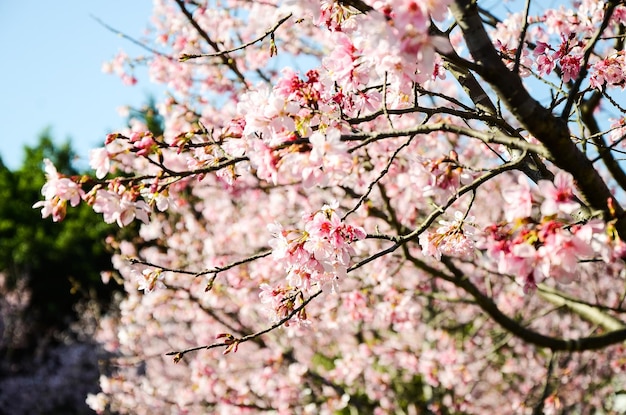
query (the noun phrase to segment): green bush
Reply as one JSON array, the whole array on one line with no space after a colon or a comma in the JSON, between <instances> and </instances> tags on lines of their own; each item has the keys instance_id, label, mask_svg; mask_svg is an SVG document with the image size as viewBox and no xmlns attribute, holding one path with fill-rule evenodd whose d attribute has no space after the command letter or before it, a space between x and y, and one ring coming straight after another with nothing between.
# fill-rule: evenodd
<instances>
[{"instance_id":1,"label":"green bush","mask_svg":"<svg viewBox=\"0 0 626 415\"><path fill-rule=\"evenodd\" d=\"M40 189L45 182L42 160L48 157L62 174L73 175L81 173L72 165L74 154L69 143L59 146L54 144L48 131L43 132L37 145L25 148L25 158L22 166L14 172L8 169L0 159L0 273L4 274L4 290L28 290L30 298L21 318L28 321L27 344L12 346L26 349L35 346L38 337L63 330L77 318L75 308L80 301L94 300L106 306L114 290L119 289L113 282L107 285L101 282L100 271L113 269L104 242L106 236L118 231L117 227L105 224L87 205L82 204L76 208L69 209L66 219L60 223L53 223L51 219L42 220L40 210L31 208L33 204L42 198ZM0 348L5 349L11 345L2 344Z\"/></svg>"}]
</instances>

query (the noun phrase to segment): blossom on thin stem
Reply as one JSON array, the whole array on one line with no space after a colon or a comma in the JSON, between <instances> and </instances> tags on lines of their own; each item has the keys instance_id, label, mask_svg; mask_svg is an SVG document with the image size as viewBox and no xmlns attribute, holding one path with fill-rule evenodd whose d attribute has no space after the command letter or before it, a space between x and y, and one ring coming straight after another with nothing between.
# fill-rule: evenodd
<instances>
[{"instance_id":1,"label":"blossom on thin stem","mask_svg":"<svg viewBox=\"0 0 626 415\"><path fill-rule=\"evenodd\" d=\"M559 171L554 178L554 182L543 180L539 181L538 186L540 193L545 198L541 206L541 213L545 216L550 216L562 212L566 214L570 214L580 207L579 203L575 201L575 196L574 192L575 188L572 175L563 171Z\"/></svg>"},{"instance_id":2,"label":"blossom on thin stem","mask_svg":"<svg viewBox=\"0 0 626 415\"><path fill-rule=\"evenodd\" d=\"M138 219L145 223L149 223L150 206L143 200L137 198L140 196L132 191L127 191L123 185L114 186L112 190L98 189L95 194L95 201L93 204L93 210L98 213L102 213L106 223L117 223L119 227L124 227L130 224L134 219Z\"/></svg>"},{"instance_id":3,"label":"blossom on thin stem","mask_svg":"<svg viewBox=\"0 0 626 415\"><path fill-rule=\"evenodd\" d=\"M272 249L272 255L274 259L283 262L284 266L288 273L286 278L292 286L308 291L313 285L330 283L333 288L338 278L346 277L351 255L356 253L350 243L365 238L366 234L362 228L343 223L336 212L339 204L335 203L331 205L325 205L317 212L302 216L305 223L304 230L287 230L277 223L269 225L268 229L273 237L269 242Z\"/></svg>"},{"instance_id":4,"label":"blossom on thin stem","mask_svg":"<svg viewBox=\"0 0 626 415\"><path fill-rule=\"evenodd\" d=\"M464 226L472 222L473 218L464 218L464 213L456 210L454 221L438 221L442 226L437 229L436 232L426 231L419 236L419 242L422 248L422 253L427 256L432 256L439 260L442 255L457 257L463 259L471 259L474 255L474 243L472 239L473 233Z\"/></svg>"},{"instance_id":5,"label":"blossom on thin stem","mask_svg":"<svg viewBox=\"0 0 626 415\"><path fill-rule=\"evenodd\" d=\"M161 289L165 288L163 270L158 268L153 269L147 268L139 272L135 270L135 279L138 285L138 290L142 291L146 294L150 293L156 289Z\"/></svg>"},{"instance_id":6,"label":"blossom on thin stem","mask_svg":"<svg viewBox=\"0 0 626 415\"><path fill-rule=\"evenodd\" d=\"M42 208L42 217L45 218L52 215L55 222L63 220L66 214L67 202L73 207L77 206L85 195L84 191L79 184L68 178L61 175L49 159L44 159L46 178L46 182L40 191L46 200L37 202L31 207L36 208Z\"/></svg>"}]
</instances>

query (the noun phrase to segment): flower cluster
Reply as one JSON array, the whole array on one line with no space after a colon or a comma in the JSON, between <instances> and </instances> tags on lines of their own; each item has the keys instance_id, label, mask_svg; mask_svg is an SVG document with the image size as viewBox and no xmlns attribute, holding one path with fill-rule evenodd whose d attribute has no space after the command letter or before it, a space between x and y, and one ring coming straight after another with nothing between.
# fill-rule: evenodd
<instances>
[{"instance_id":1,"label":"flower cluster","mask_svg":"<svg viewBox=\"0 0 626 415\"><path fill-rule=\"evenodd\" d=\"M474 254L474 243L471 238L473 234L465 225L472 222L473 218L465 218L463 212L455 211L455 220L450 222L443 220L439 222L441 226L434 232L427 231L420 235L419 240L424 255L432 256L439 260L442 255L457 257L463 259L471 259Z\"/></svg>"},{"instance_id":2,"label":"flower cluster","mask_svg":"<svg viewBox=\"0 0 626 415\"><path fill-rule=\"evenodd\" d=\"M42 208L42 217L45 218L52 215L54 222L62 221L66 214L67 202L73 207L78 205L85 194L79 184L69 178L62 176L56 169L49 159L44 160L46 176L46 182L42 188L41 192L45 200L34 203L33 208Z\"/></svg>"},{"instance_id":3,"label":"flower cluster","mask_svg":"<svg viewBox=\"0 0 626 415\"><path fill-rule=\"evenodd\" d=\"M590 78L590 85L601 90L605 85L612 86L619 86L622 90L626 85L626 56L623 50L622 50L595 63L592 68L592 75Z\"/></svg>"},{"instance_id":4,"label":"flower cluster","mask_svg":"<svg viewBox=\"0 0 626 415\"><path fill-rule=\"evenodd\" d=\"M512 184L503 194L505 203L504 212L508 222L491 225L485 230L484 239L479 245L486 250L487 255L500 274L514 276L527 293L534 290L537 284L548 278L552 278L561 283L570 283L585 273L585 268L580 261L596 259L609 263L614 261L616 254L612 253L613 246L603 222L595 220L582 224L567 225L572 222L572 215L580 206L576 199L572 175L558 171L553 181L543 180L539 182L534 192L526 179L520 177L517 184Z\"/></svg>"},{"instance_id":5,"label":"flower cluster","mask_svg":"<svg viewBox=\"0 0 626 415\"><path fill-rule=\"evenodd\" d=\"M119 227L124 227L130 224L133 220L138 219L145 223L149 223L149 214L151 210L148 204L136 193L128 190L122 185L113 186L111 190L97 189L95 193L95 201L93 204L93 210L98 213L102 213L106 223L117 223Z\"/></svg>"},{"instance_id":6,"label":"flower cluster","mask_svg":"<svg viewBox=\"0 0 626 415\"><path fill-rule=\"evenodd\" d=\"M366 233L362 228L343 223L336 212L338 204L334 203L330 205L325 205L318 211L312 214L304 215L302 219L305 223L304 230L294 229L284 229L278 222L267 226L273 237L269 243L272 248L272 255L275 260L282 262L288 273L287 280L290 286L299 288L307 292L315 285L334 284L337 279L346 276L350 258L354 253L354 249L350 244L355 241L366 238Z\"/></svg>"},{"instance_id":7,"label":"flower cluster","mask_svg":"<svg viewBox=\"0 0 626 415\"><path fill-rule=\"evenodd\" d=\"M594 221L587 224L566 229L562 222L552 220L540 224L523 226L517 229L513 228L509 225L494 226L486 231L488 240L486 252L500 274L514 276L526 293L534 290L537 284L548 278L553 278L560 283L565 284L570 283L584 274L586 269L581 265L581 260L591 260L601 255L592 248L605 239L603 223Z\"/></svg>"}]
</instances>

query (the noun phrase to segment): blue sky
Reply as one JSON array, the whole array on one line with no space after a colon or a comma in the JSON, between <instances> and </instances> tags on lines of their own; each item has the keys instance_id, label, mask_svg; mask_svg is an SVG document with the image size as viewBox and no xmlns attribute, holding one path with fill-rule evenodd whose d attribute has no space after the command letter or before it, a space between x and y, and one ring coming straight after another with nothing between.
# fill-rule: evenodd
<instances>
[{"instance_id":1,"label":"blue sky","mask_svg":"<svg viewBox=\"0 0 626 415\"><path fill-rule=\"evenodd\" d=\"M125 120L118 115L117 108L124 105L141 106L150 94L159 97L161 93L152 83L141 82L135 87L124 86L116 76L101 73L102 62L110 59L122 48L132 56L143 52L126 40L110 32L91 17L95 16L111 26L136 38L140 38L150 19L152 4L151 0L66 0L59 2L38 0L29 2L17 1L0 1L0 48L2 55L0 62L0 157L11 169L21 166L23 145L36 143L39 133L47 126L51 127L54 138L60 142L71 137L73 146L85 161L89 149L101 146L106 134L123 126ZM137 76L147 79L147 71L139 70Z\"/></svg>"}]
</instances>

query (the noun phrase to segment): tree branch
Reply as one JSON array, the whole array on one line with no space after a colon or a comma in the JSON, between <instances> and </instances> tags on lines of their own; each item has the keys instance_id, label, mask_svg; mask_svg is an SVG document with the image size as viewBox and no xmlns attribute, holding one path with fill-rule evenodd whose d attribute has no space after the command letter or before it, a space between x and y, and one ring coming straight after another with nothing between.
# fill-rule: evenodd
<instances>
[{"instance_id":1,"label":"tree branch","mask_svg":"<svg viewBox=\"0 0 626 415\"><path fill-rule=\"evenodd\" d=\"M580 71L569 93L568 98L561 115L561 119L568 119L573 105L582 84L587 75L588 71L587 65L597 43L601 38L602 34L608 25L614 10L621 1L611 0L605 4L605 12L603 20L601 24L598 28L593 38L589 41L584 49L583 58L580 65Z\"/></svg>"},{"instance_id":2,"label":"tree branch","mask_svg":"<svg viewBox=\"0 0 626 415\"><path fill-rule=\"evenodd\" d=\"M457 0L449 7L462 31L468 48L477 65L476 71L489 83L511 112L532 135L543 144L552 157L554 163L560 168L572 174L585 201L593 211L601 211L606 221L612 220L613 212L617 218L615 226L621 238L626 241L626 221L624 217L624 211L613 196L605 183L590 161L572 142L567 122L557 117L530 96L518 75L509 71L500 58L485 30L478 12L476 1L468 0Z\"/></svg>"},{"instance_id":3,"label":"tree branch","mask_svg":"<svg viewBox=\"0 0 626 415\"><path fill-rule=\"evenodd\" d=\"M174 351L166 353L167 356L175 356L174 360L177 362L183 358L185 354L196 351L221 347L225 347L226 351L224 352L230 351L232 346L253 340L283 325L287 322L294 316L304 309L311 301L322 293L321 289L305 300L299 306L294 308L289 314L269 327L252 334L247 335L240 338L235 337L231 335L227 336L225 341L213 343L213 344L194 347L179 351Z\"/></svg>"},{"instance_id":4,"label":"tree branch","mask_svg":"<svg viewBox=\"0 0 626 415\"><path fill-rule=\"evenodd\" d=\"M520 141L525 141L509 124L503 125L504 120L497 116L498 111L485 90L470 70L460 62L463 60L458 56L454 50L439 53L444 61L444 67L452 74L463 89L473 102L479 111L486 114L490 117L497 119L500 122L494 122L487 119L486 123L490 126L490 130L494 133L498 133L510 136L518 136ZM535 183L543 179L553 180L553 175L545 166L541 160L530 152L526 156L526 160L521 164L520 169L523 172ZM445 33L440 31L435 25L431 25L431 34L438 36L447 36ZM521 150L512 147L510 152L513 159L518 158Z\"/></svg>"},{"instance_id":5,"label":"tree branch","mask_svg":"<svg viewBox=\"0 0 626 415\"><path fill-rule=\"evenodd\" d=\"M585 100L580 106L580 116L581 120L587 127L591 133L590 137L597 147L598 155L602 160L605 165L612 176L622 189L626 189L626 174L613 156L611 149L607 144L600 130L600 128L593 114L600 103L602 95L601 91L595 91L590 98Z\"/></svg>"},{"instance_id":6,"label":"tree branch","mask_svg":"<svg viewBox=\"0 0 626 415\"><path fill-rule=\"evenodd\" d=\"M205 41L217 52L221 52L218 44L213 41L205 30L201 28L198 24L194 19L191 13L186 9L184 0L175 0L181 11L186 17L190 23L196 30ZM241 73L234 60L226 54L220 54L219 57L224 65L230 68L236 76L247 89L247 82L243 74Z\"/></svg>"},{"instance_id":7,"label":"tree branch","mask_svg":"<svg viewBox=\"0 0 626 415\"><path fill-rule=\"evenodd\" d=\"M452 277L414 258L409 259L415 264L417 260L418 266L435 276L451 282L461 288L474 297L478 306L493 318L493 320L519 338L534 345L554 351L576 351L597 350L626 341L626 326L622 324L620 329L614 330L602 335L572 339L560 339L544 335L521 325L509 317L500 310L491 298L481 292L454 264L450 258L442 257L442 262L452 274Z\"/></svg>"},{"instance_id":8,"label":"tree branch","mask_svg":"<svg viewBox=\"0 0 626 415\"><path fill-rule=\"evenodd\" d=\"M179 61L183 62L192 59L203 57L218 57L223 56L236 51L244 49L254 44L263 40L269 36L273 39L274 34L279 27L289 19L292 15L292 12L286 16L282 18L271 28L267 30L264 34L257 38L239 46L231 49L227 50L218 51L214 53L204 54L180 54Z\"/></svg>"},{"instance_id":9,"label":"tree branch","mask_svg":"<svg viewBox=\"0 0 626 415\"><path fill-rule=\"evenodd\" d=\"M97 17L92 15L91 16L94 20L106 29L115 34L123 38L153 54L160 56L172 61L175 59L171 56L150 47L144 43L118 30L107 24Z\"/></svg>"},{"instance_id":10,"label":"tree branch","mask_svg":"<svg viewBox=\"0 0 626 415\"><path fill-rule=\"evenodd\" d=\"M575 299L569 297L561 293L554 288L548 287L543 284L539 284L538 289L538 294L553 304L559 306L565 306L586 320L590 322L601 326L605 329L611 331L618 330L626 328L626 324L614 317L604 312L599 308Z\"/></svg>"}]
</instances>

